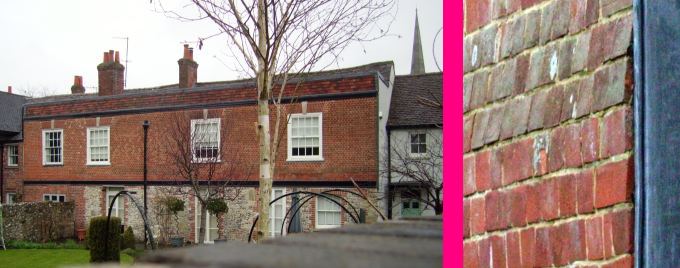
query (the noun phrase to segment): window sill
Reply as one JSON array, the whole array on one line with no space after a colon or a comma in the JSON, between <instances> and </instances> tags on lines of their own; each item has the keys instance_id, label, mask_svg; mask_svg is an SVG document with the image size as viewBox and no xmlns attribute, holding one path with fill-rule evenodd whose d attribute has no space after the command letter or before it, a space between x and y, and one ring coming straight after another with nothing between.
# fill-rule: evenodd
<instances>
[{"instance_id":1,"label":"window sill","mask_svg":"<svg viewBox=\"0 0 680 268\"><path fill-rule=\"evenodd\" d=\"M289 156L286 161L289 162L318 162L325 161L323 157L305 158L291 157Z\"/></svg>"},{"instance_id":2,"label":"window sill","mask_svg":"<svg viewBox=\"0 0 680 268\"><path fill-rule=\"evenodd\" d=\"M90 167L105 166L109 166L112 164L109 162L104 162L100 163L87 163L86 166Z\"/></svg>"},{"instance_id":3,"label":"window sill","mask_svg":"<svg viewBox=\"0 0 680 268\"><path fill-rule=\"evenodd\" d=\"M430 156L426 153L421 153L423 154L409 154L409 158L414 159L428 159L429 157Z\"/></svg>"},{"instance_id":4,"label":"window sill","mask_svg":"<svg viewBox=\"0 0 680 268\"><path fill-rule=\"evenodd\" d=\"M20 168L19 165L6 165L6 168L11 169L18 169Z\"/></svg>"},{"instance_id":5,"label":"window sill","mask_svg":"<svg viewBox=\"0 0 680 268\"><path fill-rule=\"evenodd\" d=\"M320 230L327 229L338 228L342 226L340 225L318 225L317 224L316 229Z\"/></svg>"},{"instance_id":6,"label":"window sill","mask_svg":"<svg viewBox=\"0 0 680 268\"><path fill-rule=\"evenodd\" d=\"M44 163L43 166L46 167L58 167L63 166L63 163Z\"/></svg>"},{"instance_id":7,"label":"window sill","mask_svg":"<svg viewBox=\"0 0 680 268\"><path fill-rule=\"evenodd\" d=\"M204 159L206 160L197 159L196 160L192 160L192 162L190 163L197 164L218 164L222 163L221 159L214 161L216 160Z\"/></svg>"}]
</instances>

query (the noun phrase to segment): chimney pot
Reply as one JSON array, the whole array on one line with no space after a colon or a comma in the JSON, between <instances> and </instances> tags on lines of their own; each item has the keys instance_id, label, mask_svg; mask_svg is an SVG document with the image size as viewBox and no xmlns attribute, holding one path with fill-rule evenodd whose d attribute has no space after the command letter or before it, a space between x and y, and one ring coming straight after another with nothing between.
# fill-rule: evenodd
<instances>
[{"instance_id":1,"label":"chimney pot","mask_svg":"<svg viewBox=\"0 0 680 268\"><path fill-rule=\"evenodd\" d=\"M193 59L193 48L190 48L188 44L184 44L183 57L178 61L179 67L179 88L193 88L197 81L197 71L198 65Z\"/></svg>"},{"instance_id":2,"label":"chimney pot","mask_svg":"<svg viewBox=\"0 0 680 268\"><path fill-rule=\"evenodd\" d=\"M98 82L99 88L98 95L102 96L122 94L124 89L124 71L125 67L119 63L119 51L110 50L104 53L105 61L97 66L98 74ZM82 78L79 79L82 85ZM82 90L84 93L84 89L81 85ZM72 89L77 86L75 84Z\"/></svg>"},{"instance_id":3,"label":"chimney pot","mask_svg":"<svg viewBox=\"0 0 680 268\"><path fill-rule=\"evenodd\" d=\"M85 89L82 84L82 76L74 76L74 82L71 88L72 94L83 94L85 91Z\"/></svg>"},{"instance_id":4,"label":"chimney pot","mask_svg":"<svg viewBox=\"0 0 680 268\"><path fill-rule=\"evenodd\" d=\"M115 62L118 63L120 62L119 57L119 52L117 51L115 51Z\"/></svg>"}]
</instances>

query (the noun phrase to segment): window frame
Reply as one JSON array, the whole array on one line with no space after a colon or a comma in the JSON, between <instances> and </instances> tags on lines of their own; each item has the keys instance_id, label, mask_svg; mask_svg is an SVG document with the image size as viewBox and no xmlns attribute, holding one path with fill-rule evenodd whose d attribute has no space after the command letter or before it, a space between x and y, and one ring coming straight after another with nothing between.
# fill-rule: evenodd
<instances>
[{"instance_id":1,"label":"window frame","mask_svg":"<svg viewBox=\"0 0 680 268\"><path fill-rule=\"evenodd\" d=\"M97 127L88 127L86 131L86 165L91 166L100 166L111 165L111 155L110 150L111 152L110 139L110 126L101 126ZM91 139L90 141L92 131L96 131L98 130L106 130L107 136L106 143L108 159L107 161L92 161L91 156Z\"/></svg>"},{"instance_id":2,"label":"window frame","mask_svg":"<svg viewBox=\"0 0 680 268\"><path fill-rule=\"evenodd\" d=\"M190 129L191 133L190 133L192 161L194 163L204 163L221 162L221 118L217 118L197 119L192 119L190 123ZM197 158L195 152L195 139L194 141L195 126L198 124L209 124L217 122L217 158L206 157L208 158Z\"/></svg>"},{"instance_id":3,"label":"window frame","mask_svg":"<svg viewBox=\"0 0 680 268\"><path fill-rule=\"evenodd\" d=\"M219 225L219 218L207 210L205 215L201 214L200 202L197 197L194 197L195 200L194 205L194 221L195 225L194 232L194 238L195 243L199 243L200 223L200 217L205 217L206 223L206 227L204 239L204 244L214 244L215 240L219 238L219 231L218 226L211 226L210 219L211 221L211 217L215 217L217 225ZM217 237L211 237L210 234L211 229L217 229Z\"/></svg>"},{"instance_id":4,"label":"window frame","mask_svg":"<svg viewBox=\"0 0 680 268\"><path fill-rule=\"evenodd\" d=\"M5 198L5 204L13 204L17 203L16 200L17 195L16 192L7 192ZM13 196L13 198L9 198L12 196ZM11 203L10 200L13 200Z\"/></svg>"},{"instance_id":5,"label":"window frame","mask_svg":"<svg viewBox=\"0 0 680 268\"><path fill-rule=\"evenodd\" d=\"M64 194L43 194L43 201L46 202L66 202L66 199ZM52 200L52 197L56 197L56 200ZM47 196L48 198L49 196L48 200L45 200ZM64 200L62 201L61 199L60 201L60 197Z\"/></svg>"},{"instance_id":6,"label":"window frame","mask_svg":"<svg viewBox=\"0 0 680 268\"><path fill-rule=\"evenodd\" d=\"M279 230L280 232L280 226L275 226L275 207L279 201L283 206L282 211L282 224L285 225L285 221L286 219L285 214L287 202L287 197L285 197L270 206L270 210L269 215L270 225L269 223L270 229L268 233L269 237L276 237L276 231ZM275 191L282 191L281 196L286 194L286 188L272 188L271 195L271 200L275 199ZM280 236L284 236L287 234L285 228L284 229Z\"/></svg>"},{"instance_id":7,"label":"window frame","mask_svg":"<svg viewBox=\"0 0 680 268\"><path fill-rule=\"evenodd\" d=\"M427 139L428 133L425 131L412 131L408 132L408 148L409 156L413 157L414 158L420 158L427 157L429 148L428 141L428 137ZM412 148L412 147L415 144L419 145L424 144L425 146L425 152L413 153ZM422 143L418 142L419 143L413 143L412 138L413 135L424 135L425 139L426 140Z\"/></svg>"},{"instance_id":8,"label":"window frame","mask_svg":"<svg viewBox=\"0 0 680 268\"><path fill-rule=\"evenodd\" d=\"M5 146L7 149L7 167L18 167L19 165L19 155L20 157L19 149L19 145L17 144L8 144ZM15 163L11 163L11 160L13 156L11 147L12 148L16 148L16 161Z\"/></svg>"},{"instance_id":9,"label":"window frame","mask_svg":"<svg viewBox=\"0 0 680 268\"><path fill-rule=\"evenodd\" d=\"M114 205L116 212L114 216L113 212L111 216L115 217L119 217L121 220L121 224L124 222L125 210L124 198L126 198L122 195L115 200L116 205ZM104 216L108 215L109 208L111 204L109 202L109 197L115 196L117 194L126 189L123 187L106 187L106 198ZM122 209L122 212L123 216L120 216L121 212Z\"/></svg>"},{"instance_id":10,"label":"window frame","mask_svg":"<svg viewBox=\"0 0 680 268\"><path fill-rule=\"evenodd\" d=\"M323 152L323 115L320 111L315 113L300 113L290 114L288 119L287 130L287 161L293 162L298 161L324 161ZM306 118L308 117L318 117L319 141L319 155L317 156L313 155L309 156L292 156L292 140L293 139L292 134L293 120L291 119L298 118Z\"/></svg>"},{"instance_id":11,"label":"window frame","mask_svg":"<svg viewBox=\"0 0 680 268\"><path fill-rule=\"evenodd\" d=\"M341 227L342 225L342 209L339 205L334 202L327 200L329 202L334 205L338 207L339 219L339 223L336 225L323 224L319 224L319 200L323 199L327 199L326 198L321 196L317 196L315 202L316 200L315 207L315 225L316 229L325 229ZM336 212L334 211L326 210L322 210L322 212Z\"/></svg>"},{"instance_id":12,"label":"window frame","mask_svg":"<svg viewBox=\"0 0 680 268\"><path fill-rule=\"evenodd\" d=\"M41 150L43 166L56 166L63 165L64 161L64 154L65 142L64 144L65 138L63 129L43 129L42 132L42 137L41 141L42 145L42 150ZM60 162L48 162L47 159L47 155L45 151L46 149L46 134L49 133L53 133L55 132L59 132L60 134Z\"/></svg>"}]
</instances>

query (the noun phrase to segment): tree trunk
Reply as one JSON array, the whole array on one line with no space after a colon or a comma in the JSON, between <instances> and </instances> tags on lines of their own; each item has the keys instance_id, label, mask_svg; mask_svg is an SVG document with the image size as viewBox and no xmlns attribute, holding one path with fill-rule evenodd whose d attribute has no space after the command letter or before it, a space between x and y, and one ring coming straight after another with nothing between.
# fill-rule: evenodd
<instances>
[{"instance_id":1,"label":"tree trunk","mask_svg":"<svg viewBox=\"0 0 680 268\"><path fill-rule=\"evenodd\" d=\"M206 218L207 212L205 204L201 203L200 204L201 216L199 220L199 230L198 243L200 244L204 244L206 232L206 225L207 223Z\"/></svg>"},{"instance_id":2,"label":"tree trunk","mask_svg":"<svg viewBox=\"0 0 680 268\"><path fill-rule=\"evenodd\" d=\"M441 202L436 202L435 204L434 211L435 209L435 214L438 215L442 215L443 211L443 203Z\"/></svg>"},{"instance_id":3,"label":"tree trunk","mask_svg":"<svg viewBox=\"0 0 680 268\"><path fill-rule=\"evenodd\" d=\"M263 55L266 55L266 39L267 37L265 15L265 5L264 0L258 0L258 34L259 38L258 47L259 52L258 59L257 86L258 96L258 124L257 128L259 144L259 195L258 210L259 218L257 226L257 230L256 241L263 237L269 229L269 203L271 198L272 176L273 171L271 165L270 158L271 148L270 144L269 109L269 86L267 64Z\"/></svg>"}]
</instances>

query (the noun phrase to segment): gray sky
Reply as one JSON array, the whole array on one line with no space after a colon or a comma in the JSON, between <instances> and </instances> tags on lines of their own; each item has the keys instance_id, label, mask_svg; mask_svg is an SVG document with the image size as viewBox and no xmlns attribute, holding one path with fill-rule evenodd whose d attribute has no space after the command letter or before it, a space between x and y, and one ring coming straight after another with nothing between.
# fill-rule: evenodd
<instances>
[{"instance_id":1,"label":"gray sky","mask_svg":"<svg viewBox=\"0 0 680 268\"><path fill-rule=\"evenodd\" d=\"M146 0L119 0L115 1L69 0L35 0L31 1L1 1L0 6L0 34L3 40L0 44L0 90L5 90L10 84L16 91L28 90L37 95L70 93L74 75L82 75L87 92L93 92L97 84L96 65L101 62L103 52L111 49L121 51L121 61L125 58L125 41L113 37L129 37L129 56L127 88L154 87L178 82L178 69L177 60L182 56L182 41L193 41L216 32L215 26L208 22L180 22L153 11L154 6ZM395 20L390 29L390 36L370 43L354 44L344 51L339 61L339 67L347 67L388 60L394 60L397 75L410 73L410 67L415 10L418 9L426 72L438 71L433 54L433 41L436 33L442 26L442 2L435 0L398 0ZM230 80L239 78L237 73L224 65L234 64L227 54L226 43L217 38L205 41L202 50L195 50L194 57L199 64L198 73L199 82ZM436 39L434 53L442 69L443 31Z\"/></svg>"}]
</instances>

